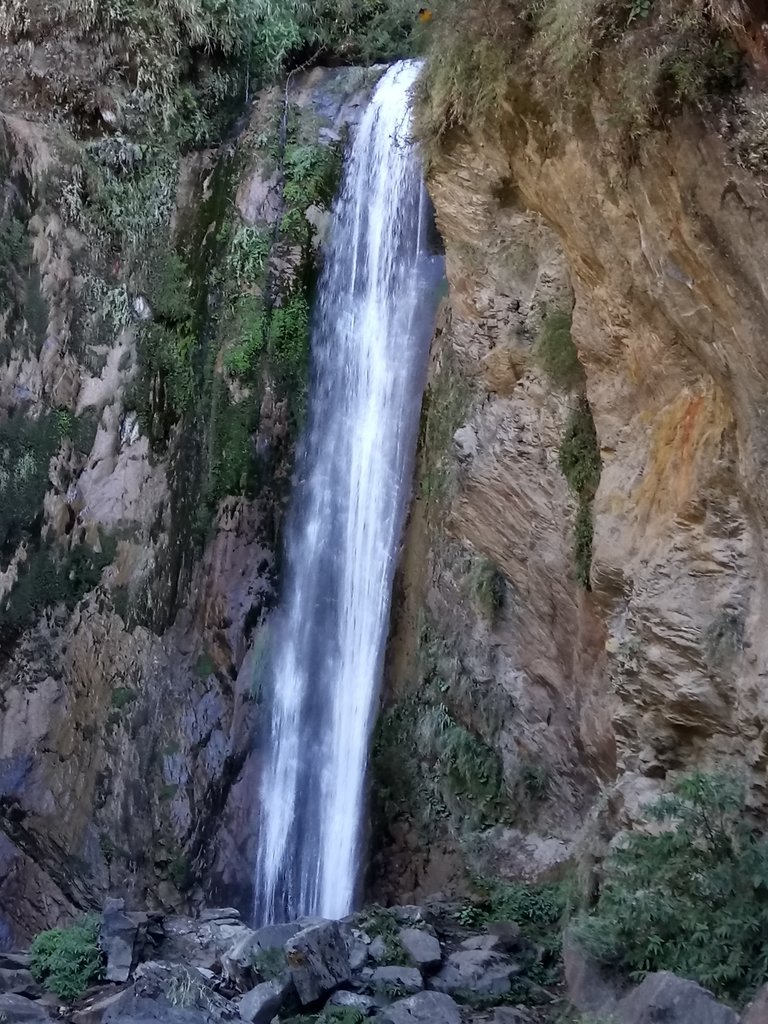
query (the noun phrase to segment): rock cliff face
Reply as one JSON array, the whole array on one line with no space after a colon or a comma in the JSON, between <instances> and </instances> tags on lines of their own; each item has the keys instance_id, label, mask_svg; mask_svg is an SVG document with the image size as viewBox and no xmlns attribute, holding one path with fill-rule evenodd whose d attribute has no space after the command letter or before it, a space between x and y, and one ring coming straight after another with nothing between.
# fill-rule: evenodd
<instances>
[{"instance_id":1,"label":"rock cliff face","mask_svg":"<svg viewBox=\"0 0 768 1024\"><path fill-rule=\"evenodd\" d=\"M357 69L321 70L293 79L289 98L276 88L259 94L232 141L184 155L134 143L118 132L84 144L63 127L15 114L0 116L3 190L0 225L0 882L0 941L19 941L96 905L110 891L163 908L195 903L213 887L230 895L248 883L249 793L257 766L245 766L257 713L261 627L273 601L280 527L306 379L308 302L344 133L358 115L373 78Z\"/></svg>"},{"instance_id":2,"label":"rock cliff face","mask_svg":"<svg viewBox=\"0 0 768 1024\"><path fill-rule=\"evenodd\" d=\"M458 881L462 868L542 877L570 853L594 854L616 829L637 819L639 806L673 773L731 767L748 775L754 804L765 805L765 560L765 404L768 310L761 272L767 253L765 184L745 166L760 166L759 91L744 93L714 116L691 113L644 137L631 160L620 146L598 90L576 123L557 118L515 92L512 81L500 112L483 128L446 137L428 177L447 254L448 291L445 325L436 340L422 436L420 480L405 549L390 661L388 706L376 748L379 780L391 770L390 747L410 743L411 759L394 793L380 801L384 836L377 891L387 893L392 880L415 892ZM575 419L592 415L602 470L593 503L583 511L567 477ZM567 313L581 369L564 381L547 362L547 321ZM494 783L494 801L479 821L461 800L473 794L464 762L470 745ZM588 576L581 575L585 521Z\"/></svg>"}]
</instances>

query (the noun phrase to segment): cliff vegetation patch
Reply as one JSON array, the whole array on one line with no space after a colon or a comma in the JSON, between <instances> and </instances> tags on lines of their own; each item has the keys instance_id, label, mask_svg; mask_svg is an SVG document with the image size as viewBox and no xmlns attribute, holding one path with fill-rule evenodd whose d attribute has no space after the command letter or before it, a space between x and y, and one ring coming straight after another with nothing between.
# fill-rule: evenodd
<instances>
[{"instance_id":1,"label":"cliff vegetation patch","mask_svg":"<svg viewBox=\"0 0 768 1024\"><path fill-rule=\"evenodd\" d=\"M666 795L646 809L654 831L633 833L609 855L605 867L605 880L594 912L577 923L577 935L600 959L638 978L650 971L666 970L697 981L726 998L742 1001L762 983L768 970L768 842L746 817L745 788L741 780L725 775L696 774L680 779Z\"/></svg>"},{"instance_id":2,"label":"cliff vegetation patch","mask_svg":"<svg viewBox=\"0 0 768 1024\"><path fill-rule=\"evenodd\" d=\"M427 68L419 87L417 130L430 153L454 130L471 131L502 113L505 96L517 95L538 121L549 122L553 111L572 114L584 105L594 87L604 94L612 123L627 138L636 137L691 104L707 104L713 96L731 90L739 81L743 55L739 46L748 15L739 16L737 6L716 0L553 0L478 0L468 8L456 0L445 0L439 6L429 50Z\"/></svg>"},{"instance_id":3,"label":"cliff vegetation patch","mask_svg":"<svg viewBox=\"0 0 768 1024\"><path fill-rule=\"evenodd\" d=\"M600 451L591 410L586 399L582 398L569 417L559 454L560 467L571 489L578 498L579 503L574 530L574 562L577 579L586 589L590 589L590 576L594 527L592 508L595 495L600 481L601 467Z\"/></svg>"},{"instance_id":4,"label":"cliff vegetation patch","mask_svg":"<svg viewBox=\"0 0 768 1024\"><path fill-rule=\"evenodd\" d=\"M89 918L69 928L48 930L37 936L30 949L30 970L35 979L60 998L68 1002L72 1001L82 994L90 984L101 978L104 972L104 959L98 944L99 924L98 919Z\"/></svg>"}]
</instances>

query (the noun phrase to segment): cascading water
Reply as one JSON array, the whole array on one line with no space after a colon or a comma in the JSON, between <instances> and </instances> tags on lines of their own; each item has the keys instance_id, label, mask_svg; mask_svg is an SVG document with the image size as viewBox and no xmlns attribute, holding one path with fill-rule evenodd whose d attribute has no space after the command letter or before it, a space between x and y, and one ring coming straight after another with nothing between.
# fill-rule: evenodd
<instances>
[{"instance_id":1,"label":"cascading water","mask_svg":"<svg viewBox=\"0 0 768 1024\"><path fill-rule=\"evenodd\" d=\"M350 911L356 889L369 740L382 668L396 555L410 476L441 258L429 250L432 215L418 156L410 140L409 96L420 67L414 62L402 62L389 69L377 87L348 155L340 196L336 203L312 330L313 368L308 426L298 464L298 478L288 525L283 601L271 628L267 682L271 707L262 774L254 917L263 923L308 914L338 917Z\"/></svg>"}]
</instances>

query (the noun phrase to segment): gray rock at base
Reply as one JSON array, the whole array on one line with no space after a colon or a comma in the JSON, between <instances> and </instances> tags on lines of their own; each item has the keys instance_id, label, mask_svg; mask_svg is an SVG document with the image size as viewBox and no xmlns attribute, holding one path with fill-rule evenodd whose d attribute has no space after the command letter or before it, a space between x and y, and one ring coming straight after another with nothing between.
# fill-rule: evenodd
<instances>
[{"instance_id":1,"label":"gray rock at base","mask_svg":"<svg viewBox=\"0 0 768 1024\"><path fill-rule=\"evenodd\" d=\"M303 929L288 940L285 946L285 953L289 971L301 1003L308 1006L351 979L351 968L346 944L337 921L323 921Z\"/></svg>"},{"instance_id":2,"label":"gray rock at base","mask_svg":"<svg viewBox=\"0 0 768 1024\"><path fill-rule=\"evenodd\" d=\"M420 971L416 968L404 966L380 966L373 972L372 983L378 991L386 992L396 991L399 996L412 994L423 990L424 982Z\"/></svg>"},{"instance_id":3,"label":"gray rock at base","mask_svg":"<svg viewBox=\"0 0 768 1024\"><path fill-rule=\"evenodd\" d=\"M508 1007L500 1007L495 1009L492 1024L533 1024L534 1020L530 1013L518 1008Z\"/></svg>"},{"instance_id":4,"label":"gray rock at base","mask_svg":"<svg viewBox=\"0 0 768 1024\"><path fill-rule=\"evenodd\" d=\"M31 957L29 953L17 952L4 952L0 951L0 969L15 970L24 969L28 969L31 961Z\"/></svg>"},{"instance_id":5,"label":"gray rock at base","mask_svg":"<svg viewBox=\"0 0 768 1024\"><path fill-rule=\"evenodd\" d=\"M220 963L223 955L237 943L254 935L254 931L235 919L219 919L206 921L180 916L171 916L164 919L164 937L158 954L163 961L181 963L192 967L210 970Z\"/></svg>"},{"instance_id":6,"label":"gray rock at base","mask_svg":"<svg viewBox=\"0 0 768 1024\"><path fill-rule=\"evenodd\" d=\"M484 996L502 996L510 992L512 979L522 972L520 966L495 951L475 950L462 950L451 955L441 969L430 981L430 986L439 992L450 993L466 993Z\"/></svg>"},{"instance_id":7,"label":"gray rock at base","mask_svg":"<svg viewBox=\"0 0 768 1024\"><path fill-rule=\"evenodd\" d=\"M262 954L277 951L282 952L286 943L302 929L297 923L267 925L255 931L246 933L239 938L221 956L222 967L226 977L237 984L240 988L250 988L260 981L269 980L262 978L254 968Z\"/></svg>"},{"instance_id":8,"label":"gray rock at base","mask_svg":"<svg viewBox=\"0 0 768 1024\"><path fill-rule=\"evenodd\" d=\"M620 1024L689 1024L738 1024L738 1017L731 1009L718 1002L711 993L694 982L680 978L669 972L659 972L648 975L639 986L622 999L613 1011Z\"/></svg>"},{"instance_id":9,"label":"gray rock at base","mask_svg":"<svg viewBox=\"0 0 768 1024\"><path fill-rule=\"evenodd\" d=\"M356 1009L365 1015L369 1015L374 1012L377 1005L376 1000L367 995L343 990L339 990L332 995L325 1006L332 1007L348 1007Z\"/></svg>"},{"instance_id":10,"label":"gray rock at base","mask_svg":"<svg viewBox=\"0 0 768 1024\"><path fill-rule=\"evenodd\" d=\"M32 997L42 994L42 987L36 983L29 970L22 968L13 969L0 967L0 994L12 993Z\"/></svg>"},{"instance_id":11,"label":"gray rock at base","mask_svg":"<svg viewBox=\"0 0 768 1024\"><path fill-rule=\"evenodd\" d=\"M182 965L159 962L146 962L137 967L133 986L125 1003L121 1003L114 1013L126 1015L137 999L161 1006L184 1009L196 1014L203 1013L206 1024L238 1024L241 1020L236 1004L214 991L199 970ZM143 1013L149 1013L146 1003L141 1003ZM105 1022L112 1021L109 1012L105 1017ZM134 1024L130 1016L127 1024ZM196 1024L197 1016L190 1019Z\"/></svg>"},{"instance_id":12,"label":"gray rock at base","mask_svg":"<svg viewBox=\"0 0 768 1024\"><path fill-rule=\"evenodd\" d=\"M376 1019L384 1024L461 1024L461 1012L459 1007L451 997L445 994L436 992L422 992L406 999L396 1002L382 1010Z\"/></svg>"},{"instance_id":13,"label":"gray rock at base","mask_svg":"<svg viewBox=\"0 0 768 1024\"><path fill-rule=\"evenodd\" d=\"M198 920L202 923L206 923L216 921L241 922L241 917L240 912L235 908L227 907L229 908L207 908L201 911Z\"/></svg>"},{"instance_id":14,"label":"gray rock at base","mask_svg":"<svg viewBox=\"0 0 768 1024\"><path fill-rule=\"evenodd\" d=\"M30 999L16 994L2 994L0 998L0 1021L5 1020L9 1024L51 1024L52 1018L44 1007Z\"/></svg>"},{"instance_id":15,"label":"gray rock at base","mask_svg":"<svg viewBox=\"0 0 768 1024\"><path fill-rule=\"evenodd\" d=\"M242 1019L250 1024L268 1024L272 1019L284 1006L292 987L290 980L286 978L279 978L258 985L237 1000L238 1011Z\"/></svg>"},{"instance_id":16,"label":"gray rock at base","mask_svg":"<svg viewBox=\"0 0 768 1024\"><path fill-rule=\"evenodd\" d=\"M435 936L426 930L417 928L402 928L399 933L399 940L401 945L410 958L417 967L427 970L439 967L442 962L442 952L439 942Z\"/></svg>"},{"instance_id":17,"label":"gray rock at base","mask_svg":"<svg viewBox=\"0 0 768 1024\"><path fill-rule=\"evenodd\" d=\"M497 921L489 923L487 930L488 934L499 939L501 949L508 954L533 953L536 947L523 933L519 925L512 921Z\"/></svg>"},{"instance_id":18,"label":"gray rock at base","mask_svg":"<svg viewBox=\"0 0 768 1024\"><path fill-rule=\"evenodd\" d=\"M420 906L412 905L404 905L390 908L390 912L397 922L404 925L412 925L424 923L425 919L423 910Z\"/></svg>"},{"instance_id":19,"label":"gray rock at base","mask_svg":"<svg viewBox=\"0 0 768 1024\"><path fill-rule=\"evenodd\" d=\"M195 1007L178 1007L170 1005L166 999L158 1000L130 993L119 1006L109 1010L103 1019L103 1024L209 1024L211 1018L205 1010Z\"/></svg>"},{"instance_id":20,"label":"gray rock at base","mask_svg":"<svg viewBox=\"0 0 768 1024\"><path fill-rule=\"evenodd\" d=\"M571 932L567 930L563 943L563 959L568 997L573 1006L583 1014L602 1015L610 1014L625 991L620 980L615 978L592 956L583 947Z\"/></svg>"},{"instance_id":21,"label":"gray rock at base","mask_svg":"<svg viewBox=\"0 0 768 1024\"><path fill-rule=\"evenodd\" d=\"M501 952L503 948L503 943L500 937L496 935L486 934L469 937L460 943L460 949L465 950L474 950L497 951Z\"/></svg>"},{"instance_id":22,"label":"gray rock at base","mask_svg":"<svg viewBox=\"0 0 768 1024\"><path fill-rule=\"evenodd\" d=\"M387 954L387 949L386 944L383 938L379 936L372 940L368 948L368 953L371 959L372 959L378 963L385 959Z\"/></svg>"},{"instance_id":23,"label":"gray rock at base","mask_svg":"<svg viewBox=\"0 0 768 1024\"><path fill-rule=\"evenodd\" d=\"M111 1010L116 1009L130 997L130 991L123 990L116 992L112 992L97 998L87 1006L77 1011L72 1014L72 1024L102 1024L107 1014Z\"/></svg>"},{"instance_id":24,"label":"gray rock at base","mask_svg":"<svg viewBox=\"0 0 768 1024\"><path fill-rule=\"evenodd\" d=\"M766 1024L768 1021L768 985L764 985L758 992L755 997L745 1009L741 1019L741 1024Z\"/></svg>"},{"instance_id":25,"label":"gray rock at base","mask_svg":"<svg viewBox=\"0 0 768 1024\"><path fill-rule=\"evenodd\" d=\"M353 973L359 972L367 963L369 958L369 947L371 943L370 937L364 931L357 927L357 916L352 916L339 922L340 929L346 942L350 962L350 966Z\"/></svg>"},{"instance_id":26,"label":"gray rock at base","mask_svg":"<svg viewBox=\"0 0 768 1024\"><path fill-rule=\"evenodd\" d=\"M107 960L105 976L106 980L120 983L128 980L138 958L138 947L143 944L143 938L146 933L147 914L126 913L123 899L107 899L102 913L99 942Z\"/></svg>"}]
</instances>

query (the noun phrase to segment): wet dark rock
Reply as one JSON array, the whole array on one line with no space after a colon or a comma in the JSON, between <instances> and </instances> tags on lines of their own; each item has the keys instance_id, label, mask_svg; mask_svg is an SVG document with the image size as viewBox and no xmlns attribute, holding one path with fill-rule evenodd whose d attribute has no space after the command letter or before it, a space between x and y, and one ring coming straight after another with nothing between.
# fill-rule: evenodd
<instances>
[{"instance_id":1,"label":"wet dark rock","mask_svg":"<svg viewBox=\"0 0 768 1024\"><path fill-rule=\"evenodd\" d=\"M384 1024L461 1024L461 1011L455 1001L448 995L436 992L422 992L406 999L398 1001L382 1010L377 1019Z\"/></svg>"},{"instance_id":2,"label":"wet dark rock","mask_svg":"<svg viewBox=\"0 0 768 1024\"><path fill-rule=\"evenodd\" d=\"M338 987L351 979L351 968L346 943L337 922L324 921L305 928L289 939L284 948L289 971L302 1005L312 1004Z\"/></svg>"}]
</instances>

